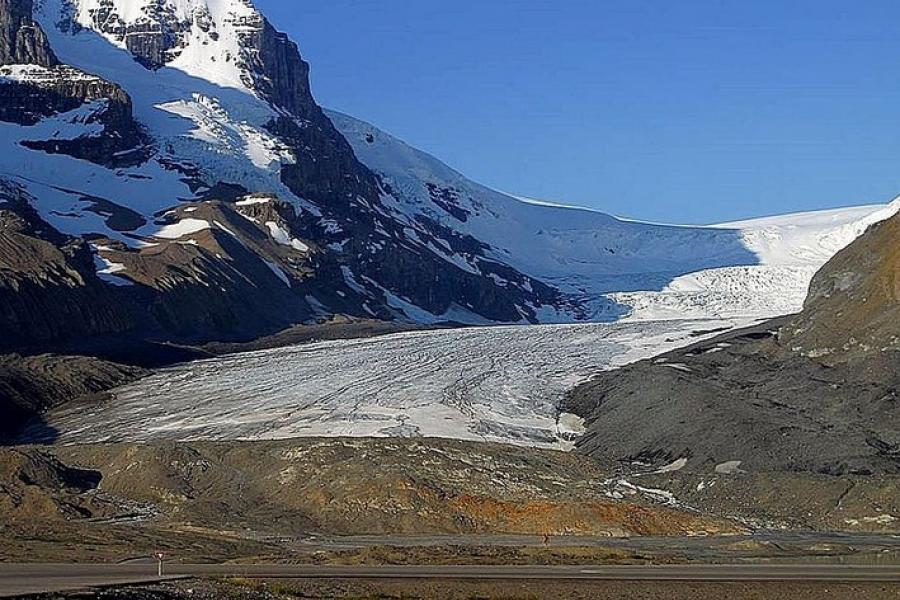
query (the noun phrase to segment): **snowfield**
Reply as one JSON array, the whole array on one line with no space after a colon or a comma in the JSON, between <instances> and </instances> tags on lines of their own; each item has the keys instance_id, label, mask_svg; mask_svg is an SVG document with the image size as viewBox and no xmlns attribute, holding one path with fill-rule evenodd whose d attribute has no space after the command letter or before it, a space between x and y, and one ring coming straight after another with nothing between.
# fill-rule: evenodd
<instances>
[{"instance_id":1,"label":"snowfield","mask_svg":"<svg viewBox=\"0 0 900 600\"><path fill-rule=\"evenodd\" d=\"M579 302L585 310L575 320L658 320L662 319L771 317L796 312L801 308L813 275L825 262L863 233L868 226L900 211L900 199L884 205L861 206L783 215L705 226L666 225L618 218L595 210L508 195L472 181L434 157L411 146L372 125L331 110L328 115L350 143L360 160L392 186L398 212L413 220L421 214L489 244L492 256L528 275L551 284ZM542 322L572 322L572 313L541 313ZM452 211L443 205L452 198Z\"/></svg>"},{"instance_id":2,"label":"snowfield","mask_svg":"<svg viewBox=\"0 0 900 600\"><path fill-rule=\"evenodd\" d=\"M659 291L647 290L611 293L607 297L629 308L624 320L655 320L677 318L771 317L797 312L801 309L813 276L833 256L863 234L870 225L893 216L900 210L900 199L885 205L861 206L775 216L709 226L713 229L728 229L739 232L743 245L757 257L758 264L704 269L677 276Z\"/></svg>"},{"instance_id":3,"label":"snowfield","mask_svg":"<svg viewBox=\"0 0 900 600\"><path fill-rule=\"evenodd\" d=\"M115 399L98 406L62 409L47 416L47 425L58 433L61 444L155 440L251 440L317 436L423 436L501 442L545 448L568 449L581 432L581 420L573 415L559 414L558 405L567 390L599 369L612 368L687 344L720 329L746 324L735 320L700 320L637 323L517 326L411 332L370 339L331 341L217 358L167 369L143 380L114 391ZM25 441L47 439L45 426L36 426L25 432Z\"/></svg>"}]
</instances>

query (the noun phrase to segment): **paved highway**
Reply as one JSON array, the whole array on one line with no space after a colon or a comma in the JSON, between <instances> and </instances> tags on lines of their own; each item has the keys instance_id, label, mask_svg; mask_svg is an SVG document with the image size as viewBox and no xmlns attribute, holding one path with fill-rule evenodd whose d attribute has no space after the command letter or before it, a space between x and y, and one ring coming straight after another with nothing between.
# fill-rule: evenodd
<instances>
[{"instance_id":1,"label":"paved highway","mask_svg":"<svg viewBox=\"0 0 900 600\"><path fill-rule=\"evenodd\" d=\"M825 545L841 548L853 548L856 553L875 553L885 550L900 552L900 535L872 533L777 531L760 530L750 535L732 536L642 536L629 537L589 536L553 536L550 543L552 547L596 547L621 548L633 551L683 555L695 562L715 562L720 563L737 562L732 558L737 555L733 546L741 542L757 542L782 549L782 558L801 557L810 553L810 546ZM548 543L539 535L493 534L424 534L410 535L307 536L294 538L279 537L278 540L304 553L320 550L346 550L381 546L402 547L494 546L503 547L542 547Z\"/></svg>"},{"instance_id":2,"label":"paved highway","mask_svg":"<svg viewBox=\"0 0 900 600\"><path fill-rule=\"evenodd\" d=\"M900 566L818 565L677 565L655 566L420 566L332 567L285 565L168 565L165 579L224 576L265 579L290 578L461 579L610 581L732 581L753 582L774 581L797 582L872 582L900 584ZM82 589L96 586L156 582L156 565L147 564L107 565L0 564L0 596L8 597L23 594Z\"/></svg>"}]
</instances>

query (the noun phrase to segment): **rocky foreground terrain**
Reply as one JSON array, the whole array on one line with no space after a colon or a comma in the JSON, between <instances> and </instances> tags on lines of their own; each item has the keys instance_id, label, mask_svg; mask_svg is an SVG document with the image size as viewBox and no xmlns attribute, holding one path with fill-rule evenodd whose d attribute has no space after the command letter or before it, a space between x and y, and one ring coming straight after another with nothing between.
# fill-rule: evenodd
<instances>
[{"instance_id":1,"label":"rocky foreground terrain","mask_svg":"<svg viewBox=\"0 0 900 600\"><path fill-rule=\"evenodd\" d=\"M463 533L468 534L505 533L608 536L737 533L745 529L741 524L722 518L704 516L673 506L658 505L635 494L621 501L606 494L615 487L591 460L567 453L534 451L510 446L443 441L331 439L220 444L102 445L43 448L26 447L2 450L3 520L5 532L2 555L7 560L62 556L67 545L81 538L82 558L143 555L159 545L194 558L235 557L284 553L277 540L319 535Z\"/></svg>"},{"instance_id":2,"label":"rocky foreground terrain","mask_svg":"<svg viewBox=\"0 0 900 600\"><path fill-rule=\"evenodd\" d=\"M119 560L163 549L182 560L248 559L355 562L455 561L508 562L680 561L693 557L674 548L621 549L597 539L626 536L696 536L745 534L756 526L865 532L898 531L896 523L876 518L875 505L897 515L898 478L779 474L625 475L613 473L587 456L501 445L441 440L307 439L276 442L201 443L27 447L0 450L3 531L0 558L7 561L72 560L71 548L78 548L79 560ZM520 534L589 540L584 550L524 551L479 551L477 535ZM438 546L462 545L451 553L388 548L411 535L464 535L471 541L434 542ZM328 547L309 543L310 537L376 535L366 551L347 549L320 553ZM787 546L742 541L732 551L765 557ZM845 553L838 546L814 549L810 541L796 553Z\"/></svg>"}]
</instances>

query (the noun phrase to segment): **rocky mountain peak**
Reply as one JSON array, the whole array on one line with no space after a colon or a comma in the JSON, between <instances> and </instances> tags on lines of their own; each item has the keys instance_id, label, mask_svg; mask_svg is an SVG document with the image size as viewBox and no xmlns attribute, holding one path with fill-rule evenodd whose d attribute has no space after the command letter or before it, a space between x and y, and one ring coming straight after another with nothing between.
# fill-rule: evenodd
<instances>
[{"instance_id":1,"label":"rocky mountain peak","mask_svg":"<svg viewBox=\"0 0 900 600\"><path fill-rule=\"evenodd\" d=\"M97 32L115 45L130 52L136 60L151 70L172 65L185 72L224 86L252 88L258 51L254 42L267 23L249 0L44 0L44 12L57 15L62 28L75 31L86 29Z\"/></svg>"},{"instance_id":2,"label":"rocky mountain peak","mask_svg":"<svg viewBox=\"0 0 900 600\"><path fill-rule=\"evenodd\" d=\"M249 0L44 0L49 9L54 2L64 28L77 30L83 28L98 32L114 44L128 50L136 60L151 70L172 66L187 73L226 87L243 87L296 116L307 119L315 118L308 79L309 67L302 59L296 44L285 35L275 30Z\"/></svg>"},{"instance_id":3,"label":"rocky mountain peak","mask_svg":"<svg viewBox=\"0 0 900 600\"><path fill-rule=\"evenodd\" d=\"M38 218L83 249L76 271L89 290L106 290L117 305L135 308L124 315L116 307L117 329L168 338L215 339L247 338L332 315L425 321L508 322L537 319L537 307L560 301L557 290L489 255L489 246L430 217L407 215L385 183L362 162L310 93L308 66L295 43L272 27L246 0L36 0L32 10L62 64L52 68L12 66L0 70L0 121L11 123L1 166L21 192L22 207L33 207ZM56 329L29 333L20 341L50 344L74 336L107 335L106 320L93 316L111 303L98 300L88 307L84 332L69 332L60 318ZM55 296L37 289L28 306L55 302ZM54 179L29 169L36 164L53 165ZM45 275L31 264L23 275L36 281ZM24 305L11 316L18 322L29 319Z\"/></svg>"}]
</instances>

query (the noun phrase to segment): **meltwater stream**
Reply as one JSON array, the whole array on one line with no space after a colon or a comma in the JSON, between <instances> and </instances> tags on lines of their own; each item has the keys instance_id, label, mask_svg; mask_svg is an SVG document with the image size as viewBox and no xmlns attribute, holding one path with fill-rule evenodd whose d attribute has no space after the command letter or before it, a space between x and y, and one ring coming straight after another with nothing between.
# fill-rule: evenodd
<instances>
[{"instance_id":1,"label":"meltwater stream","mask_svg":"<svg viewBox=\"0 0 900 600\"><path fill-rule=\"evenodd\" d=\"M57 434L56 443L139 442L154 440L250 440L316 436L429 436L512 443L538 447L568 449L579 432L579 419L558 413L559 403L566 391L599 370L618 366L697 341L699 333L744 324L726 319L629 323L496 327L412 332L367 339L330 341L221 357L168 368L142 380L115 390L110 401L95 406L74 406L51 413L44 420ZM25 437L34 442L41 436L39 427Z\"/></svg>"}]
</instances>

